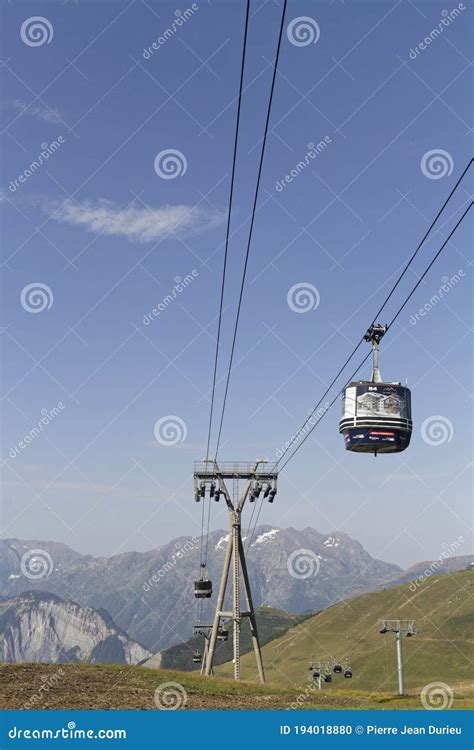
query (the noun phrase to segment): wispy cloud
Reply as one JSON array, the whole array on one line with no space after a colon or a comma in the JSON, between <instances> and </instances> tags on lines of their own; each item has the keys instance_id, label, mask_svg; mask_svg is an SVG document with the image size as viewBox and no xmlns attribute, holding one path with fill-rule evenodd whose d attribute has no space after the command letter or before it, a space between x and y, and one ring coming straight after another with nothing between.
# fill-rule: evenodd
<instances>
[{"instance_id":1,"label":"wispy cloud","mask_svg":"<svg viewBox=\"0 0 474 750\"><path fill-rule=\"evenodd\" d=\"M22 100L16 99L11 102L13 108L24 113L36 118L37 119L49 123L58 123L62 121L62 114L59 110L36 105L30 105Z\"/></svg>"},{"instance_id":2,"label":"wispy cloud","mask_svg":"<svg viewBox=\"0 0 474 750\"><path fill-rule=\"evenodd\" d=\"M101 199L94 201L77 201L68 199L63 202L49 207L51 218L59 222L83 227L88 231L106 235L126 237L129 241L144 243L160 240L168 234L194 234L211 229L221 224L225 218L226 213L202 207L182 205L166 205L156 208L143 206L137 207L132 205L122 208L109 200Z\"/></svg>"}]
</instances>

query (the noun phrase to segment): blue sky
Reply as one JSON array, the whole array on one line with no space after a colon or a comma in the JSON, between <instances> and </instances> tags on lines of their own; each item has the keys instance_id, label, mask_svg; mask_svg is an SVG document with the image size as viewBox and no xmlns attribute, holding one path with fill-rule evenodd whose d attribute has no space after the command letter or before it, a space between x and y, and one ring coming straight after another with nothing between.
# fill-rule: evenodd
<instances>
[{"instance_id":1,"label":"blue sky","mask_svg":"<svg viewBox=\"0 0 474 750\"><path fill-rule=\"evenodd\" d=\"M192 496L192 462L204 456L218 309L245 4L202 0L193 6L164 2L81 2L4 3L2 14L2 273L3 429L3 536L62 540L81 551L104 555L156 546L176 536L199 532L199 513ZM434 2L308 2L289 0L221 453L221 459L272 458L299 426L362 334L470 157L472 149L470 79L472 5L445 21L456 5ZM413 387L414 434L408 452L377 458L346 453L338 431L339 407L335 405L282 474L277 500L262 510L262 523L344 531L360 540L373 555L404 565L436 557L455 539L469 537L471 473L472 271L472 218L465 221L385 339L381 359L382 375ZM252 4L225 305L217 403L219 409L242 265L282 3L255 0ZM458 191L383 316L389 319L449 232L472 194L472 174ZM156 421L178 416L184 440L168 447L154 438ZM314 309L298 314L288 303L288 291L297 284L316 288ZM308 154L308 144L325 141L324 148L282 189L275 188ZM59 402L64 406L25 448L14 448ZM306 16L314 40L289 38L288 23ZM458 278L424 316L411 319L455 273ZM161 152L179 152L174 172L160 176ZM47 144L51 153L42 165L18 181ZM445 431L428 443L421 432L441 420ZM213 508L212 528L227 525L224 508ZM41 16L39 36L28 36L28 18ZM185 277L192 278L169 304L162 302ZM26 288L40 283L39 311ZM445 19L442 32L418 46Z\"/></svg>"}]
</instances>

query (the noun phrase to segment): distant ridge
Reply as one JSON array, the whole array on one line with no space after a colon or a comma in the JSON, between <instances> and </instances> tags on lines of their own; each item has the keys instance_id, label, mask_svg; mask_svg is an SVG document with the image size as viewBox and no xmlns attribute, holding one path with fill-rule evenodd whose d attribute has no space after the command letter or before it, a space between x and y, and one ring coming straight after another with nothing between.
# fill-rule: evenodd
<instances>
[{"instance_id":1,"label":"distant ridge","mask_svg":"<svg viewBox=\"0 0 474 750\"><path fill-rule=\"evenodd\" d=\"M195 600L193 594L193 582L199 567L199 539L183 535L156 549L145 552L127 552L108 558L81 554L62 543L33 540L7 539L0 541L0 596L11 598L29 590L52 592L64 600L72 599L80 604L108 612L117 626L153 653L188 640L195 615ZM400 578L406 575L417 577L419 567L403 572L398 566L374 559L358 542L342 532L321 533L311 528L300 530L263 525L257 528L248 552L248 568L256 607L270 607L297 615L320 610L358 593L396 585ZM227 532L219 529L211 533L209 541L209 574L217 589L221 573ZM27 576L22 568L28 565L28 554L32 549L45 552L44 567ZM289 569L290 554L298 560L309 553L309 568L298 571ZM202 616L206 620L212 617L216 596L204 605ZM465 567L469 558L463 558L460 564L453 558L445 562L447 568Z\"/></svg>"}]
</instances>

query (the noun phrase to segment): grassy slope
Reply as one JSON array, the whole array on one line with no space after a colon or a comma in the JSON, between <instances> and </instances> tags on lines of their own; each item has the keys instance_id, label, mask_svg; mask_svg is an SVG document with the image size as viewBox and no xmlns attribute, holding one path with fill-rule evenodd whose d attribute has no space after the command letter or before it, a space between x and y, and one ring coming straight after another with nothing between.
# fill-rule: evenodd
<instances>
[{"instance_id":1,"label":"grassy slope","mask_svg":"<svg viewBox=\"0 0 474 750\"><path fill-rule=\"evenodd\" d=\"M309 676L308 663L311 657L330 660L332 655L350 660L354 673L349 689L372 690L378 692L396 691L396 665L395 638L393 634L380 635L378 619L385 617L415 619L418 633L415 637L403 640L405 663L405 679L408 690L420 688L429 682L441 680L448 683L459 692L470 692L474 686L472 679L474 593L472 572L465 571L428 579L413 593L407 584L388 590L355 597L323 611L287 632L284 636L266 645L263 650L267 678L273 682L306 685ZM254 679L256 674L253 655L248 653L242 660L242 678ZM349 688L349 681L335 675L332 684L323 687L327 691ZM218 667L217 674L228 675L232 674L232 664Z\"/></svg>"},{"instance_id":2,"label":"grassy slope","mask_svg":"<svg viewBox=\"0 0 474 750\"><path fill-rule=\"evenodd\" d=\"M263 686L245 681L238 683L222 678L206 679L190 673L118 665L42 664L0 665L0 708L20 708L36 694L42 696L34 708L156 709L154 691L164 682L173 681L182 685L187 695L186 707L193 709L258 709L291 707L301 695L300 708L366 708L370 709L421 708L419 691L427 683L439 680L448 683L454 690L454 708L472 708L474 691L469 660L472 656L473 579L470 571L429 579L412 593L407 584L390 590L356 597L315 615L263 647L268 683ZM395 648L393 635L379 635L378 619L382 617L416 618L419 634L410 639L404 639L407 697L396 697ZM308 662L312 652L315 657L328 658L333 654L350 657L354 672L353 681L337 677L319 693L312 684L305 688L309 676ZM255 677L252 654L247 654L243 659L243 678ZM60 674L49 690L38 693L50 677ZM217 668L218 673L231 673L232 664Z\"/></svg>"},{"instance_id":3,"label":"grassy slope","mask_svg":"<svg viewBox=\"0 0 474 750\"><path fill-rule=\"evenodd\" d=\"M157 710L154 698L157 688L167 682L178 682L187 694L183 708L192 709L284 709L294 707L300 690L294 687L271 684L261 685L218 678L202 678L189 673L110 665L67 664L63 665L27 664L17 665L0 665L0 709L21 709L35 694L40 696L39 700L26 707L37 709L118 709ZM371 695L360 691L344 690L318 692L313 689L303 696L299 708L307 709L421 709L419 697L415 694L402 698L386 694ZM472 702L456 692L453 708L472 708ZM38 692L59 669L63 669L56 682L47 692Z\"/></svg>"},{"instance_id":4,"label":"grassy slope","mask_svg":"<svg viewBox=\"0 0 474 750\"><path fill-rule=\"evenodd\" d=\"M256 614L258 626L260 643L263 645L276 638L280 637L292 627L305 620L307 616L297 616L269 607L263 607L256 610ZM193 652L197 646L202 650L202 637L190 639L184 643L172 647L162 652L161 668L188 671L196 670L196 666L192 661ZM227 625L229 632L229 640L223 643L218 642L215 657L215 666L232 659L232 626ZM250 631L248 620L245 620L242 626L241 637L241 653L243 654L249 651L252 647Z\"/></svg>"}]
</instances>

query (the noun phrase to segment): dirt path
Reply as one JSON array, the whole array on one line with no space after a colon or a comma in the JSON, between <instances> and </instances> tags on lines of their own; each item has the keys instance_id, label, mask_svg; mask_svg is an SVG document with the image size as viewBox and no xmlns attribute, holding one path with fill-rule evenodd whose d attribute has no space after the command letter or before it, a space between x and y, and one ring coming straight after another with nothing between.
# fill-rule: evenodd
<instances>
[{"instance_id":1,"label":"dirt path","mask_svg":"<svg viewBox=\"0 0 474 750\"><path fill-rule=\"evenodd\" d=\"M237 683L219 678L209 680L185 673L162 671L113 665L55 664L6 664L0 666L0 709L57 709L156 710L155 694L158 689L163 703L178 701L181 708L190 709L236 710L245 709L285 709L298 706L303 709L332 708L420 708L419 697L414 695L406 698L350 692L343 694L308 692L301 688L286 689L273 685L261 685L245 682ZM461 709L469 706L455 705Z\"/></svg>"}]
</instances>

